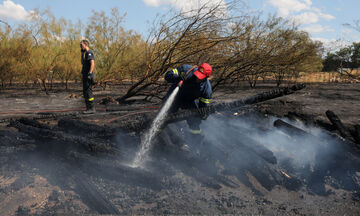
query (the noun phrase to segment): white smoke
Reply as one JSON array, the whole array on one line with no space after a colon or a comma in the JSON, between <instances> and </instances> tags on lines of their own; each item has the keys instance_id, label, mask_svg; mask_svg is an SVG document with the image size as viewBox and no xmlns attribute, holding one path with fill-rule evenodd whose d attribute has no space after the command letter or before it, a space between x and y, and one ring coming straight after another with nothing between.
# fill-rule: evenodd
<instances>
[{"instance_id":1,"label":"white smoke","mask_svg":"<svg viewBox=\"0 0 360 216\"><path fill-rule=\"evenodd\" d=\"M226 142L235 142L240 143L244 140L253 140L255 144L260 144L266 148L273 152L279 164L291 162L291 166L301 169L305 167L313 167L316 161L318 155L322 155L321 158L326 158L324 155L335 151L337 141L320 129L312 127L307 127L299 122L291 121L287 119L282 119L285 121L308 132L308 135L291 136L279 129L273 126L274 121L278 118L270 117L271 118L261 120L261 123L254 121L250 117L242 118L234 117L230 118L222 115L212 115L205 121L201 125L208 143L215 145L222 145L226 139ZM251 143L246 143L246 145L251 145Z\"/></svg>"}]
</instances>

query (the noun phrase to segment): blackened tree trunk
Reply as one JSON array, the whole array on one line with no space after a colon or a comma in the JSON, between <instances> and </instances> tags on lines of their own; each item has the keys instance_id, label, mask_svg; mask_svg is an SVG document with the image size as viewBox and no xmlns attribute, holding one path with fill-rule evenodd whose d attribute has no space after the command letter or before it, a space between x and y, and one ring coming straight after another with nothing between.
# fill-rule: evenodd
<instances>
[{"instance_id":1,"label":"blackened tree trunk","mask_svg":"<svg viewBox=\"0 0 360 216\"><path fill-rule=\"evenodd\" d=\"M229 110L247 105L250 105L279 97L291 94L306 87L305 84L298 84L290 87L285 87L266 92L261 93L234 101L234 102L225 103L221 103L202 108L201 112L206 112L209 114L219 111ZM130 119L123 120L118 122L119 126L126 130L139 130L144 129L149 126L151 120L155 118L156 113L148 113L146 114L138 115ZM189 110L181 110L168 116L166 120L166 124L183 120L187 119L191 117L199 115L199 110L195 109Z\"/></svg>"},{"instance_id":2,"label":"blackened tree trunk","mask_svg":"<svg viewBox=\"0 0 360 216\"><path fill-rule=\"evenodd\" d=\"M326 115L331 122L336 128L339 132L342 137L349 140L352 140L352 137L349 131L343 124L337 115L332 111L328 110L327 112L326 110Z\"/></svg>"}]
</instances>

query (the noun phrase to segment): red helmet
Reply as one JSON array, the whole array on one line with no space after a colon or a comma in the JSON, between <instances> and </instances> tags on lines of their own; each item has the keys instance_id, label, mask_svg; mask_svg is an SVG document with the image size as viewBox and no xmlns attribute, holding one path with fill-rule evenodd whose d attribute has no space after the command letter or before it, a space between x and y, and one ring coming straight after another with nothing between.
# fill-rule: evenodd
<instances>
[{"instance_id":1,"label":"red helmet","mask_svg":"<svg viewBox=\"0 0 360 216\"><path fill-rule=\"evenodd\" d=\"M201 80L205 78L210 76L212 72L212 68L208 63L205 63L201 64L198 68L198 70L194 72L194 74L197 78ZM202 68L203 69L202 71L204 72L201 72L201 70Z\"/></svg>"}]
</instances>

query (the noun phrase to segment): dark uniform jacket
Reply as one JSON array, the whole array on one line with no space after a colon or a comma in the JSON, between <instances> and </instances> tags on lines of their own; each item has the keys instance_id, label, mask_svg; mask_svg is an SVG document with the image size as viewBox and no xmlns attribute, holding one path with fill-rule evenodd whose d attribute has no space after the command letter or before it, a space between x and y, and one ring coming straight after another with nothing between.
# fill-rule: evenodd
<instances>
[{"instance_id":1,"label":"dark uniform jacket","mask_svg":"<svg viewBox=\"0 0 360 216\"><path fill-rule=\"evenodd\" d=\"M82 57L82 74L86 76L88 75L91 65L91 60L95 60L94 53L90 50L86 51L85 51Z\"/></svg>"},{"instance_id":2,"label":"dark uniform jacket","mask_svg":"<svg viewBox=\"0 0 360 216\"><path fill-rule=\"evenodd\" d=\"M206 77L201 83L196 83L194 77L193 73L199 68L196 67L191 70L187 76L187 78L180 89L175 104L180 108L186 109L197 108L205 107L209 105L212 93L212 88L210 82ZM176 88L181 79L180 74L188 72L192 67L191 65L183 65L170 71L165 74L165 80L168 82L173 83L169 90L168 95Z\"/></svg>"}]
</instances>

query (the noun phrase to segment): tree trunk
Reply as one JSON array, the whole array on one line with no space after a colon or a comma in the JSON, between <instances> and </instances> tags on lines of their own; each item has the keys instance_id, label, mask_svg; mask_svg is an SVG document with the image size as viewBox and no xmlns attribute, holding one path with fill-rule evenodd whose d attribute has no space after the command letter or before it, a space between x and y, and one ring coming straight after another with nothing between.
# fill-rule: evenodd
<instances>
[{"instance_id":1,"label":"tree trunk","mask_svg":"<svg viewBox=\"0 0 360 216\"><path fill-rule=\"evenodd\" d=\"M48 94L47 83L46 85L46 80L41 80L41 82L45 92L47 93L45 94Z\"/></svg>"},{"instance_id":2,"label":"tree trunk","mask_svg":"<svg viewBox=\"0 0 360 216\"><path fill-rule=\"evenodd\" d=\"M274 126L280 129L282 129L289 133L290 135L301 136L306 136L310 135L310 134L303 130L290 124L285 122L282 120L279 119L274 122Z\"/></svg>"},{"instance_id":3,"label":"tree trunk","mask_svg":"<svg viewBox=\"0 0 360 216\"><path fill-rule=\"evenodd\" d=\"M294 92L302 89L306 86L303 84L298 84L291 87L285 87L266 92L261 93L234 101L227 103L221 103L202 108L202 111L207 112L209 115L217 111L221 111L228 110L265 101L294 93ZM151 122L151 120L155 118L156 114L154 111L153 113L139 114L135 116L130 119L123 120L118 122L119 126L124 129L132 131L147 128ZM188 117L199 116L199 110L195 109L189 110L181 110L175 113L168 115L166 119L166 124L173 122L181 121L190 118ZM112 107L112 111L116 111L115 107ZM119 106L119 110L124 109Z\"/></svg>"}]
</instances>

